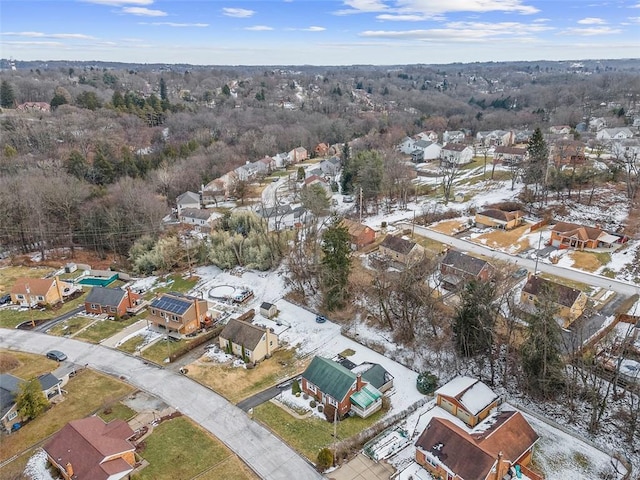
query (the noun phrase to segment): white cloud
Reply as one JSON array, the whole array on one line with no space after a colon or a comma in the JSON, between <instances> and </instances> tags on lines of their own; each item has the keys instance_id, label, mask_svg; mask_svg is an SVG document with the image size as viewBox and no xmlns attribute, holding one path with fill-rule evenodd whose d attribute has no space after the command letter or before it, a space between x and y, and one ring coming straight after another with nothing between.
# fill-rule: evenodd
<instances>
[{"instance_id":1,"label":"white cloud","mask_svg":"<svg viewBox=\"0 0 640 480\"><path fill-rule=\"evenodd\" d=\"M16 36L32 38L46 38L69 39L75 39L86 40L95 39L95 37L83 34L73 33L66 33L48 34L41 32L5 32L1 35L10 36Z\"/></svg>"},{"instance_id":2,"label":"white cloud","mask_svg":"<svg viewBox=\"0 0 640 480\"><path fill-rule=\"evenodd\" d=\"M565 35L591 36L599 35L603 35L616 34L621 32L621 29L612 27L602 26L603 27L579 28L569 28L565 30L560 34Z\"/></svg>"},{"instance_id":3,"label":"white cloud","mask_svg":"<svg viewBox=\"0 0 640 480\"><path fill-rule=\"evenodd\" d=\"M538 13L539 9L533 6L524 4L522 0L395 0L392 6L379 0L345 0L344 4L349 8L333 12L337 15L343 15L359 13L375 13L379 12L390 16L380 20L414 21L419 20L415 17L419 15L423 19L441 15L452 12L474 12L478 13L495 11L512 12L523 14L531 14Z\"/></svg>"},{"instance_id":4,"label":"white cloud","mask_svg":"<svg viewBox=\"0 0 640 480\"><path fill-rule=\"evenodd\" d=\"M635 24L640 24L640 17L629 17L628 20L630 23Z\"/></svg>"},{"instance_id":5,"label":"white cloud","mask_svg":"<svg viewBox=\"0 0 640 480\"><path fill-rule=\"evenodd\" d=\"M8 41L3 43L6 45L19 46L46 46L59 47L64 45L59 42L37 41Z\"/></svg>"},{"instance_id":6,"label":"white cloud","mask_svg":"<svg viewBox=\"0 0 640 480\"><path fill-rule=\"evenodd\" d=\"M587 25L604 25L607 23L604 19L600 18L592 17L588 17L582 19L577 22L578 24Z\"/></svg>"},{"instance_id":7,"label":"white cloud","mask_svg":"<svg viewBox=\"0 0 640 480\"><path fill-rule=\"evenodd\" d=\"M321 32L326 31L326 27L316 26L309 26L311 27L303 28L286 28L287 31L297 31L316 32Z\"/></svg>"},{"instance_id":8,"label":"white cloud","mask_svg":"<svg viewBox=\"0 0 640 480\"><path fill-rule=\"evenodd\" d=\"M416 14L381 14L375 17L379 20L388 21L422 21L430 19L430 17L424 15Z\"/></svg>"},{"instance_id":9,"label":"white cloud","mask_svg":"<svg viewBox=\"0 0 640 480\"><path fill-rule=\"evenodd\" d=\"M191 27L200 28L204 28L209 26L209 24L203 23L186 23L164 22L139 22L142 24L157 26L166 26L180 28Z\"/></svg>"},{"instance_id":10,"label":"white cloud","mask_svg":"<svg viewBox=\"0 0 640 480\"><path fill-rule=\"evenodd\" d=\"M141 6L154 4L153 3L154 0L81 0L86 3L90 3L102 5L115 6L136 5Z\"/></svg>"},{"instance_id":11,"label":"white cloud","mask_svg":"<svg viewBox=\"0 0 640 480\"><path fill-rule=\"evenodd\" d=\"M246 27L245 26L244 30L255 31L269 31L273 30L273 28L268 26L260 25L254 25L256 26Z\"/></svg>"},{"instance_id":12,"label":"white cloud","mask_svg":"<svg viewBox=\"0 0 640 480\"><path fill-rule=\"evenodd\" d=\"M236 18L248 18L254 15L256 11L246 9L238 8L222 8L223 15Z\"/></svg>"},{"instance_id":13,"label":"white cloud","mask_svg":"<svg viewBox=\"0 0 640 480\"><path fill-rule=\"evenodd\" d=\"M125 7L121 10L123 13L130 14L140 16L145 16L158 17L167 16L166 12L159 10L154 10L142 7Z\"/></svg>"}]
</instances>

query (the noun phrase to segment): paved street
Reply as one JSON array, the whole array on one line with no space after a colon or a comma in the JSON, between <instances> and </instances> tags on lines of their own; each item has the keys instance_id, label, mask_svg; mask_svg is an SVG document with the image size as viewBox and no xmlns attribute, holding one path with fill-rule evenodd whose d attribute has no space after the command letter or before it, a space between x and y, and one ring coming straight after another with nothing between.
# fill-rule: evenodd
<instances>
[{"instance_id":1,"label":"paved street","mask_svg":"<svg viewBox=\"0 0 640 480\"><path fill-rule=\"evenodd\" d=\"M17 330L0 329L0 348L19 350L40 354L52 349L60 350L67 354L70 361L122 378L138 388L154 395L191 418L227 445L263 479L283 480L296 479L322 479L313 467L288 446L263 427L252 421L244 412L213 392L190 379L173 371L146 364L141 360L103 346L89 344L71 339L49 336L40 333Z\"/></svg>"},{"instance_id":2,"label":"paved street","mask_svg":"<svg viewBox=\"0 0 640 480\"><path fill-rule=\"evenodd\" d=\"M415 228L415 233L453 247L462 251L466 251L507 262L514 263L533 271L535 267L535 260L517 257L482 245L437 232L424 227L405 222L398 222L396 226L407 229ZM640 288L634 284L571 268L545 263L540 260L537 266L538 271L566 278L590 285L606 288L622 295L629 296L640 292Z\"/></svg>"}]
</instances>

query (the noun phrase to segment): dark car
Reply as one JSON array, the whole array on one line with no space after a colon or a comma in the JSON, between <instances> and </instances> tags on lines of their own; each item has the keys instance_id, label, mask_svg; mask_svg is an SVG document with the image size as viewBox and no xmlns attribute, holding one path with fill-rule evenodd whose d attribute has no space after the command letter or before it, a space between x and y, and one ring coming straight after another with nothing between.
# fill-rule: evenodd
<instances>
[{"instance_id":1,"label":"dark car","mask_svg":"<svg viewBox=\"0 0 640 480\"><path fill-rule=\"evenodd\" d=\"M10 294L6 294L2 296L0 296L0 305L3 305L9 302L10 302L11 299Z\"/></svg>"},{"instance_id":2,"label":"dark car","mask_svg":"<svg viewBox=\"0 0 640 480\"><path fill-rule=\"evenodd\" d=\"M315 320L317 324L318 323L325 323L327 321L326 317L318 315L317 315Z\"/></svg>"},{"instance_id":3,"label":"dark car","mask_svg":"<svg viewBox=\"0 0 640 480\"><path fill-rule=\"evenodd\" d=\"M67 355L60 351L56 350L51 350L46 353L46 357L53 360L60 362L64 361L67 359Z\"/></svg>"},{"instance_id":4,"label":"dark car","mask_svg":"<svg viewBox=\"0 0 640 480\"><path fill-rule=\"evenodd\" d=\"M515 271L512 275L513 278L522 278L527 275L527 271L528 272L526 268L522 267Z\"/></svg>"}]
</instances>

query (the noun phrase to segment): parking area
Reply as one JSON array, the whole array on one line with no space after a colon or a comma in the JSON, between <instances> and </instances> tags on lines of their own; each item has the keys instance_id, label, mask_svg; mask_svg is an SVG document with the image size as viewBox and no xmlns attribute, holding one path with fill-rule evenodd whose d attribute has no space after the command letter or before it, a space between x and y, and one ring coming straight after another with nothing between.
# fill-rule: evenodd
<instances>
[{"instance_id":1,"label":"parking area","mask_svg":"<svg viewBox=\"0 0 640 480\"><path fill-rule=\"evenodd\" d=\"M361 453L353 459L334 471L326 475L328 479L333 480L389 480L395 471L395 468L385 462L375 462Z\"/></svg>"}]
</instances>

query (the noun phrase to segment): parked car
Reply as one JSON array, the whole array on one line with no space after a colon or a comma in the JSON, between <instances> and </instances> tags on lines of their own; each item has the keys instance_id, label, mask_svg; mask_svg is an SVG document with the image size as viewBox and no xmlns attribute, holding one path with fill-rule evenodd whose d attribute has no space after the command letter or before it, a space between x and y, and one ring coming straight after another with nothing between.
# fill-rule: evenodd
<instances>
[{"instance_id":1,"label":"parked car","mask_svg":"<svg viewBox=\"0 0 640 480\"><path fill-rule=\"evenodd\" d=\"M46 353L46 357L53 360L60 362L64 361L67 359L67 355L62 352L58 350L51 350Z\"/></svg>"},{"instance_id":2,"label":"parked car","mask_svg":"<svg viewBox=\"0 0 640 480\"><path fill-rule=\"evenodd\" d=\"M205 352L216 348L219 345L213 344L209 344L204 347Z\"/></svg>"},{"instance_id":3,"label":"parked car","mask_svg":"<svg viewBox=\"0 0 640 480\"><path fill-rule=\"evenodd\" d=\"M527 275L528 271L526 268L522 267L521 267L512 274L512 277L515 278L522 278Z\"/></svg>"},{"instance_id":4,"label":"parked car","mask_svg":"<svg viewBox=\"0 0 640 480\"><path fill-rule=\"evenodd\" d=\"M326 317L319 315L317 315L315 320L317 324L318 323L325 323L327 321Z\"/></svg>"},{"instance_id":5,"label":"parked car","mask_svg":"<svg viewBox=\"0 0 640 480\"><path fill-rule=\"evenodd\" d=\"M10 294L6 294L0 297L0 305L2 305L10 302L11 299Z\"/></svg>"}]
</instances>

